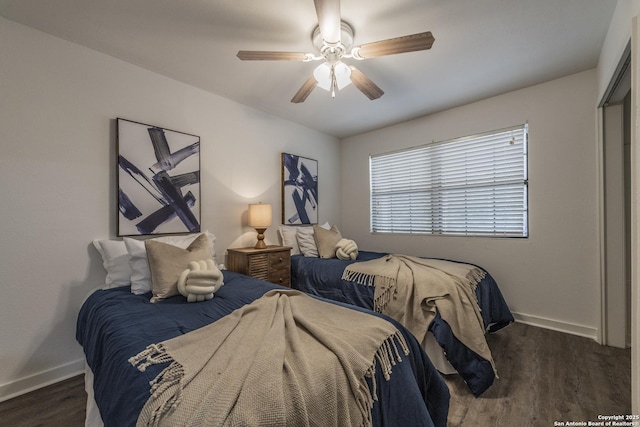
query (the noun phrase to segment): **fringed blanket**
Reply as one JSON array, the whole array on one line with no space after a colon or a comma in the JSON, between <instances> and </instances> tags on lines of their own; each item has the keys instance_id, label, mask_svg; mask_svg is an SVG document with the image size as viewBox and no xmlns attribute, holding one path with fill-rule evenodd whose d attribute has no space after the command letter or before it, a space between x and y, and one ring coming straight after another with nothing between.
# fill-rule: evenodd
<instances>
[{"instance_id":1,"label":"fringed blanket","mask_svg":"<svg viewBox=\"0 0 640 427\"><path fill-rule=\"evenodd\" d=\"M490 351L485 339L483 321L475 294L475 288L485 274L484 270L471 265L442 260L420 258L402 255L389 255L378 259L351 264L345 268L342 279L363 285L374 286L374 310L385 314L398 321L410 330L420 341L424 341L429 326L437 311L450 326L455 337L478 355L491 363L495 371L495 365Z\"/></svg>"},{"instance_id":2,"label":"fringed blanket","mask_svg":"<svg viewBox=\"0 0 640 427\"><path fill-rule=\"evenodd\" d=\"M409 351L402 335L392 324L379 318L315 299L295 290L272 290L254 302L236 310L219 321L184 335L152 345L129 361L141 371L153 364L170 363L152 382L151 395L139 416L138 426L301 426L370 426L373 401L377 399L374 374L377 364L388 380L393 364ZM373 389L368 388L367 377L373 382Z\"/></svg>"}]
</instances>

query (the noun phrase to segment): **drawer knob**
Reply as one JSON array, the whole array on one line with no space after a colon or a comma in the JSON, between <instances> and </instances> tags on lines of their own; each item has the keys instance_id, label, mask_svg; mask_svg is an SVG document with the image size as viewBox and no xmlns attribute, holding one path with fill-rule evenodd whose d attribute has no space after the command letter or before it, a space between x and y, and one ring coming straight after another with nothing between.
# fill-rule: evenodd
<instances>
[{"instance_id":1,"label":"drawer knob","mask_svg":"<svg viewBox=\"0 0 640 427\"><path fill-rule=\"evenodd\" d=\"M279 261L283 261L283 257L279 257Z\"/></svg>"}]
</instances>

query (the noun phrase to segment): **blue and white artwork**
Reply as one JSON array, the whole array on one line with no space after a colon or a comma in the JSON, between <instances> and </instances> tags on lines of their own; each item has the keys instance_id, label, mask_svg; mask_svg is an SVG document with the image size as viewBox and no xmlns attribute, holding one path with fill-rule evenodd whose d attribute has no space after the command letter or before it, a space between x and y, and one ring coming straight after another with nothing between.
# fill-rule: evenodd
<instances>
[{"instance_id":1,"label":"blue and white artwork","mask_svg":"<svg viewBox=\"0 0 640 427\"><path fill-rule=\"evenodd\" d=\"M283 203L282 212L283 214L282 223L287 225L298 224L317 224L318 220L318 161L286 153L282 153L282 199Z\"/></svg>"},{"instance_id":2,"label":"blue and white artwork","mask_svg":"<svg viewBox=\"0 0 640 427\"><path fill-rule=\"evenodd\" d=\"M200 137L118 118L117 122L118 132L118 235L122 236L200 232Z\"/></svg>"}]
</instances>

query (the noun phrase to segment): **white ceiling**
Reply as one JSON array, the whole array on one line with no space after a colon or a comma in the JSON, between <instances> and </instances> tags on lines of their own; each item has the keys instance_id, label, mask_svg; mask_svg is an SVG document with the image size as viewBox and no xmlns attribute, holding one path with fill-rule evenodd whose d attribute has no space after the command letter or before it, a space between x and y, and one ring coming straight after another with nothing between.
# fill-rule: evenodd
<instances>
[{"instance_id":1,"label":"white ceiling","mask_svg":"<svg viewBox=\"0 0 640 427\"><path fill-rule=\"evenodd\" d=\"M333 98L324 90L316 88L303 104L292 104L290 100L318 63L278 61L241 61L235 56L238 50L312 51L310 36L317 23L313 0L0 0L0 15L12 20L113 56L141 67L340 138L360 133L595 67L617 0L341 0L342 19L354 27L354 45L425 31L433 32L435 42L431 50L370 59L357 63L358 68L386 92L382 98L372 102L350 84Z\"/></svg>"}]
</instances>

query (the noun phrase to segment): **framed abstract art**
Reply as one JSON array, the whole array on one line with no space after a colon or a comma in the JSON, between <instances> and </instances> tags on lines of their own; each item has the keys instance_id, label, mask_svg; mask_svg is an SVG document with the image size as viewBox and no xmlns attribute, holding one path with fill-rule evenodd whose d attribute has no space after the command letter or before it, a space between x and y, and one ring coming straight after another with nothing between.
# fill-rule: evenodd
<instances>
[{"instance_id":1,"label":"framed abstract art","mask_svg":"<svg viewBox=\"0 0 640 427\"><path fill-rule=\"evenodd\" d=\"M315 160L287 153L282 153L282 223L286 225L305 224L317 224L318 220L318 162Z\"/></svg>"},{"instance_id":2,"label":"framed abstract art","mask_svg":"<svg viewBox=\"0 0 640 427\"><path fill-rule=\"evenodd\" d=\"M118 236L184 233L200 231L200 137L193 135L118 118L117 123L117 138Z\"/></svg>"}]
</instances>

